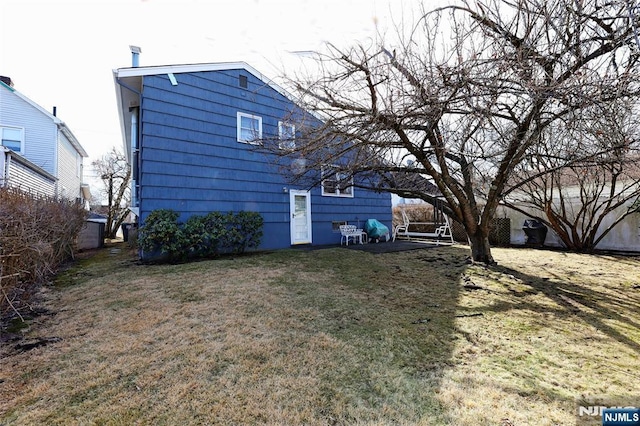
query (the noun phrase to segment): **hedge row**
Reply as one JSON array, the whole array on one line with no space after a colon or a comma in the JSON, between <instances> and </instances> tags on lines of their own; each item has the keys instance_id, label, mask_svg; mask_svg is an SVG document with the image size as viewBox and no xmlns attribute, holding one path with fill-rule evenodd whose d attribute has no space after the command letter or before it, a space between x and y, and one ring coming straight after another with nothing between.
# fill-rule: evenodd
<instances>
[{"instance_id":1,"label":"hedge row","mask_svg":"<svg viewBox=\"0 0 640 426\"><path fill-rule=\"evenodd\" d=\"M11 188L0 188L0 313L2 318L13 313L24 312L29 306L40 285L49 280L63 262L73 256L75 241L85 223L88 212L75 202L45 197L37 197Z\"/></svg>"},{"instance_id":2,"label":"hedge row","mask_svg":"<svg viewBox=\"0 0 640 426\"><path fill-rule=\"evenodd\" d=\"M138 243L143 253L143 259L157 261L181 261L197 258L209 258L217 256L222 253L243 253L247 249L259 247L262 237L263 217L255 212L222 213L218 212L212 212L204 216L198 215L191 216L185 223L178 222L179 214L171 209L159 209L151 212L140 229L138 235Z\"/></svg>"}]
</instances>

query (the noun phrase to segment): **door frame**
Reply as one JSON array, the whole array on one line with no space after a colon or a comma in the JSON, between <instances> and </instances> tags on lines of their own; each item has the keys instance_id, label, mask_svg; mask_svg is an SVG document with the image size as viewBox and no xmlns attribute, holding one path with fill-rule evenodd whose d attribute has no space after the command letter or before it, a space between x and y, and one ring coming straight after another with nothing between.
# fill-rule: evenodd
<instances>
[{"instance_id":1,"label":"door frame","mask_svg":"<svg viewBox=\"0 0 640 426\"><path fill-rule=\"evenodd\" d=\"M290 212L289 216L290 220L290 235L291 245L306 244L312 244L312 232L311 209L311 195L310 191L300 190L289 190L290 198ZM305 196L306 202L306 224L308 231L308 240L301 241L295 240L296 233L295 232L295 198L300 195Z\"/></svg>"}]
</instances>

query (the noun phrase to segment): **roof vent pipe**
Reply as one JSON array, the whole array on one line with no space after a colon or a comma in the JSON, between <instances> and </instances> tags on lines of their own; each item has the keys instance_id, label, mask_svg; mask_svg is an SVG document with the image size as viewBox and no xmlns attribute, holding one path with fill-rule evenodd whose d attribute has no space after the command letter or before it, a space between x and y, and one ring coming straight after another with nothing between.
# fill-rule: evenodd
<instances>
[{"instance_id":1,"label":"roof vent pipe","mask_svg":"<svg viewBox=\"0 0 640 426\"><path fill-rule=\"evenodd\" d=\"M6 76L0 76L0 81L1 81L6 84L6 85L10 87L14 87L13 81L12 81L10 77Z\"/></svg>"},{"instance_id":2,"label":"roof vent pipe","mask_svg":"<svg viewBox=\"0 0 640 426\"><path fill-rule=\"evenodd\" d=\"M57 107L55 106L53 106L53 116L57 116Z\"/></svg>"},{"instance_id":3,"label":"roof vent pipe","mask_svg":"<svg viewBox=\"0 0 640 426\"><path fill-rule=\"evenodd\" d=\"M139 55L141 52L141 48L137 46L129 45L132 55L132 67L138 67L139 65Z\"/></svg>"}]
</instances>

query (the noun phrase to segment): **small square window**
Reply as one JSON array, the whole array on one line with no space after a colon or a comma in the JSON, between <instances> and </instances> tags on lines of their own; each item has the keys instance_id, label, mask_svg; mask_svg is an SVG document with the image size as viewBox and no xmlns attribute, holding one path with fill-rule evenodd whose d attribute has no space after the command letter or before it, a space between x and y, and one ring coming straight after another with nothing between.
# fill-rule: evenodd
<instances>
[{"instance_id":1,"label":"small square window","mask_svg":"<svg viewBox=\"0 0 640 426\"><path fill-rule=\"evenodd\" d=\"M279 148L282 149L291 150L295 149L295 126L289 123L280 121L278 124L279 134Z\"/></svg>"},{"instance_id":2,"label":"small square window","mask_svg":"<svg viewBox=\"0 0 640 426\"><path fill-rule=\"evenodd\" d=\"M242 88L248 88L248 77L245 75L239 75L239 86Z\"/></svg>"},{"instance_id":3,"label":"small square window","mask_svg":"<svg viewBox=\"0 0 640 426\"><path fill-rule=\"evenodd\" d=\"M237 139L239 142L254 143L258 143L262 137L262 117L239 112L237 114Z\"/></svg>"},{"instance_id":4,"label":"small square window","mask_svg":"<svg viewBox=\"0 0 640 426\"><path fill-rule=\"evenodd\" d=\"M340 227L341 225L345 225L348 223L345 221L332 221L332 232L340 232Z\"/></svg>"}]
</instances>

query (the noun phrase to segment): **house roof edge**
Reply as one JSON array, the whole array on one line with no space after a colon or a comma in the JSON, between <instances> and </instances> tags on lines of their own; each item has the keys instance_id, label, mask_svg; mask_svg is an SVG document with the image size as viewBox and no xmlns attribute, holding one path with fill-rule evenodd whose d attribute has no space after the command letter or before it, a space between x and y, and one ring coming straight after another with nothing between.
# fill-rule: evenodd
<instances>
[{"instance_id":1,"label":"house roof edge","mask_svg":"<svg viewBox=\"0 0 640 426\"><path fill-rule=\"evenodd\" d=\"M165 74L176 74L193 72L222 71L234 69L243 69L252 74L287 98L293 99L292 95L285 89L244 61L236 62L202 63L192 64L182 64L119 68L112 71L115 78L138 77Z\"/></svg>"}]
</instances>

